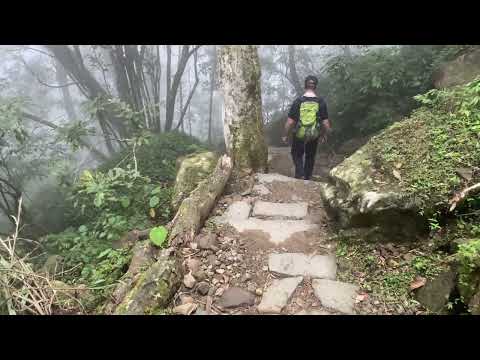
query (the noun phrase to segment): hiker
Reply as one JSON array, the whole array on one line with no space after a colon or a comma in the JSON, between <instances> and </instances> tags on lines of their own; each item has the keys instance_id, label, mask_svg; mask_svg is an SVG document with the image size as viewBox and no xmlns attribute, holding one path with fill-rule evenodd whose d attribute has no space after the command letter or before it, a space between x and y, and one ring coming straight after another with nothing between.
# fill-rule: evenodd
<instances>
[{"instance_id":1,"label":"hiker","mask_svg":"<svg viewBox=\"0 0 480 360\"><path fill-rule=\"evenodd\" d=\"M291 151L293 161L295 165L295 178L309 180L312 176L317 148L318 143L320 138L323 143L327 141L327 136L331 131L331 126L328 117L327 106L323 98L316 95L315 91L319 80L314 76L307 76L305 79L305 93L294 101L290 109L285 127L285 136L281 138L286 144L291 130L293 129L293 137ZM305 161L302 159L305 153Z\"/></svg>"}]
</instances>

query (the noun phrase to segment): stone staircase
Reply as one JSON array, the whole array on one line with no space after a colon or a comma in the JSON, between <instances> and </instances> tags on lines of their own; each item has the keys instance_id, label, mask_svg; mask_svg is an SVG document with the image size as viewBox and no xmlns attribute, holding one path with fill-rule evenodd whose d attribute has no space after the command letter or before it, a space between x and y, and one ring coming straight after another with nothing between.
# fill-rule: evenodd
<instances>
[{"instance_id":1,"label":"stone staircase","mask_svg":"<svg viewBox=\"0 0 480 360\"><path fill-rule=\"evenodd\" d=\"M353 314L358 286L341 282L336 280L337 266L335 254L331 251L321 254L310 254L299 252L286 252L282 250L282 245L293 236L300 233L317 240L322 234L320 230L322 225L311 220L308 198L308 191L303 193L303 198L294 192L297 183L309 187L314 191L313 182L298 180L277 174L256 174L256 183L253 190L259 196L253 199L236 201L231 203L223 215L216 219L217 223L228 224L241 233L254 231L261 232L267 240L276 245L268 256L268 270L272 276L273 280L268 286L263 294L260 302L257 306L257 312L261 314L283 314L296 289L306 280L310 284L316 297L321 304L321 309L305 309L297 314L301 315L328 314L332 313ZM280 201L265 201L262 197L273 193L278 183L291 183L292 194L290 198L299 200ZM286 195L284 190L282 196L284 200Z\"/></svg>"}]
</instances>

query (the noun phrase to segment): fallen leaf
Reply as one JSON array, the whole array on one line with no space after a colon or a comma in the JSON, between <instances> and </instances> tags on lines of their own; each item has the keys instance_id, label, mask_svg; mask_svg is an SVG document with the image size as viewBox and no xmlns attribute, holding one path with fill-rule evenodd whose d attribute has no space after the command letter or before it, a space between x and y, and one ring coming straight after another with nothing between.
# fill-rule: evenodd
<instances>
[{"instance_id":1,"label":"fallen leaf","mask_svg":"<svg viewBox=\"0 0 480 360\"><path fill-rule=\"evenodd\" d=\"M402 179L400 172L396 171L398 170L393 170L392 172L395 178L401 181Z\"/></svg>"},{"instance_id":2,"label":"fallen leaf","mask_svg":"<svg viewBox=\"0 0 480 360\"><path fill-rule=\"evenodd\" d=\"M426 282L426 279L422 277L417 277L410 285L410 290L414 290L416 289L424 286Z\"/></svg>"}]
</instances>

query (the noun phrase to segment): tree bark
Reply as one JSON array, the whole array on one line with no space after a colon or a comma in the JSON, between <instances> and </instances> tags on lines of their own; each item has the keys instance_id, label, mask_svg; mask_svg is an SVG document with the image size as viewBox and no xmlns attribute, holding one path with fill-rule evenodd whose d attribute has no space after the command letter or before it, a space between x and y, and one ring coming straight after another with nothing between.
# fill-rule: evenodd
<instances>
[{"instance_id":1,"label":"tree bark","mask_svg":"<svg viewBox=\"0 0 480 360\"><path fill-rule=\"evenodd\" d=\"M211 72L210 75L210 85L209 106L209 112L208 133L208 144L211 145L212 143L212 125L213 103L213 95L215 87L215 77L217 66L216 50L216 46L214 46L214 54Z\"/></svg>"},{"instance_id":2,"label":"tree bark","mask_svg":"<svg viewBox=\"0 0 480 360\"><path fill-rule=\"evenodd\" d=\"M194 53L198 50L199 46L194 47L191 51L189 45L183 45L180 51L180 55L178 60L177 69L174 76L172 81L170 78L171 70L170 68L171 64L171 50L169 46L167 46L167 85L166 108L165 131L170 131L173 125L175 110L175 103L178 90L180 83L182 77L189 59Z\"/></svg>"},{"instance_id":3,"label":"tree bark","mask_svg":"<svg viewBox=\"0 0 480 360\"><path fill-rule=\"evenodd\" d=\"M198 59L196 51L194 54L194 64L195 82L190 92L186 102L184 106L182 105L183 103L183 99L181 102L181 111L180 115L179 124L176 129L181 125L182 127L182 131L184 131L184 121L185 115L190 106L191 101L195 93L197 87L199 83L199 79L197 65Z\"/></svg>"},{"instance_id":4,"label":"tree bark","mask_svg":"<svg viewBox=\"0 0 480 360\"><path fill-rule=\"evenodd\" d=\"M73 121L77 118L69 88L66 85L60 88L62 94L64 106L68 117L69 121ZM59 86L63 84L67 84L68 80L67 75L64 69L57 59L55 59L55 69L56 79Z\"/></svg>"},{"instance_id":5,"label":"tree bark","mask_svg":"<svg viewBox=\"0 0 480 360\"><path fill-rule=\"evenodd\" d=\"M267 168L267 147L265 141L263 128L260 80L260 64L256 46L225 46L220 49L218 55L218 76L223 95L223 112L225 141L228 153L234 162L234 178L241 177L253 171L265 172Z\"/></svg>"},{"instance_id":6,"label":"tree bark","mask_svg":"<svg viewBox=\"0 0 480 360\"><path fill-rule=\"evenodd\" d=\"M301 83L296 69L295 58L295 46L293 45L289 45L288 48L288 52L289 76L288 78L295 90L297 96L301 96L303 93L303 88Z\"/></svg>"},{"instance_id":7,"label":"tree bark","mask_svg":"<svg viewBox=\"0 0 480 360\"><path fill-rule=\"evenodd\" d=\"M79 89L86 97L92 101L99 99L107 99L111 98L108 94L94 77L91 72L87 70L83 62L83 58L81 54L79 46L75 45L73 50L67 45L46 45L46 47L55 57L73 80L77 82ZM105 142L110 153L112 156L115 152L110 136L115 136L115 130L122 137L126 137L126 129L123 120L118 117L113 110L109 108L97 111L97 117L101 128L105 138ZM117 143L122 146L121 142Z\"/></svg>"}]
</instances>

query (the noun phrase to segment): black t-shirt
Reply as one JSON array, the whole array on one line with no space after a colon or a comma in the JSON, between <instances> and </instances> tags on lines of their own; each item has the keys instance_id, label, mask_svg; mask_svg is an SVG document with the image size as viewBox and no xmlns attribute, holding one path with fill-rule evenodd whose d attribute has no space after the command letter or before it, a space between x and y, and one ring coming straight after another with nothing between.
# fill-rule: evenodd
<instances>
[{"instance_id":1,"label":"black t-shirt","mask_svg":"<svg viewBox=\"0 0 480 360\"><path fill-rule=\"evenodd\" d=\"M322 97L311 97L301 96L294 100L292 105L288 114L288 117L294 120L298 123L300 115L300 106L302 102L309 101L315 101L319 103L319 109L317 114L319 122L323 120L328 119L328 114L327 107L326 103Z\"/></svg>"}]
</instances>

